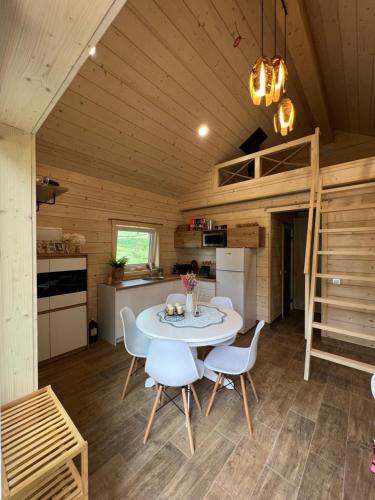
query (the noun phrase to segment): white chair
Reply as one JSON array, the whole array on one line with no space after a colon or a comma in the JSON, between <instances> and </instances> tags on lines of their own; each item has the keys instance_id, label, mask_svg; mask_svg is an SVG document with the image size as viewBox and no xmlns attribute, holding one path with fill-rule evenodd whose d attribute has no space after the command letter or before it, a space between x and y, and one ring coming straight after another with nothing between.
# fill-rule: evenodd
<instances>
[{"instance_id":1,"label":"white chair","mask_svg":"<svg viewBox=\"0 0 375 500\"><path fill-rule=\"evenodd\" d=\"M150 341L138 330L134 313L129 307L126 306L120 310L120 314L123 326L124 346L126 350L132 357L129 369L126 378L121 398L124 399L126 394L128 385L131 377L137 370L136 366L138 358L146 358L148 352Z\"/></svg>"},{"instance_id":2,"label":"white chair","mask_svg":"<svg viewBox=\"0 0 375 500\"><path fill-rule=\"evenodd\" d=\"M202 378L204 371L204 365L202 361L194 358L190 348L185 342L177 340L165 340L155 339L151 341L145 367L146 372L155 380L157 389L156 395L143 441L145 444L149 435L158 404L162 402L162 395L167 387L181 387L184 410L190 445L191 453L194 454L194 447L190 423L189 411L186 393L186 387L191 389L194 399L199 409L201 410L200 404L193 383Z\"/></svg>"},{"instance_id":3,"label":"white chair","mask_svg":"<svg viewBox=\"0 0 375 500\"><path fill-rule=\"evenodd\" d=\"M172 304L174 305L176 303L185 304L186 302L186 295L182 293L173 293L168 295L166 300L166 304Z\"/></svg>"},{"instance_id":4,"label":"white chair","mask_svg":"<svg viewBox=\"0 0 375 500\"><path fill-rule=\"evenodd\" d=\"M216 296L210 299L210 304L218 307L218 308L222 307L223 308L234 310L233 304L231 298L227 297ZM230 339L222 342L218 344L216 344L216 346L220 346L231 345L235 341L237 334L236 334Z\"/></svg>"},{"instance_id":5,"label":"white chair","mask_svg":"<svg viewBox=\"0 0 375 500\"><path fill-rule=\"evenodd\" d=\"M375 375L374 373L371 379L371 389L374 400L375 398Z\"/></svg>"},{"instance_id":6,"label":"white chair","mask_svg":"<svg viewBox=\"0 0 375 500\"><path fill-rule=\"evenodd\" d=\"M251 377L250 372L256 362L257 352L257 346L260 333L264 325L264 321L260 321L257 326L251 343L248 348L244 348L229 346L223 346L215 347L209 354L204 362L205 367L218 373L217 379L215 383L206 413L206 417L209 415L219 384L223 382L224 375L239 375L240 378L243 400L245 414L250 435L252 435L252 428L247 399L246 390L246 385L245 372L253 390L257 403L258 398L253 381Z\"/></svg>"}]
</instances>

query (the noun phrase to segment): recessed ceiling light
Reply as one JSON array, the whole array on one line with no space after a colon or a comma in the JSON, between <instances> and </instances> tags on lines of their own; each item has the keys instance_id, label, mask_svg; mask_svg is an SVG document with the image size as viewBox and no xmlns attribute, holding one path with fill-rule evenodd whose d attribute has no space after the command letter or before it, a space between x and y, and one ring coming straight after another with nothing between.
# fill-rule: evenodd
<instances>
[{"instance_id":1,"label":"recessed ceiling light","mask_svg":"<svg viewBox=\"0 0 375 500\"><path fill-rule=\"evenodd\" d=\"M204 125L200 126L198 130L198 134L202 137L203 137L207 135L209 131L209 129L207 125Z\"/></svg>"},{"instance_id":2,"label":"recessed ceiling light","mask_svg":"<svg viewBox=\"0 0 375 500\"><path fill-rule=\"evenodd\" d=\"M90 56L94 56L96 52L96 47L94 46L90 49L89 54Z\"/></svg>"}]
</instances>

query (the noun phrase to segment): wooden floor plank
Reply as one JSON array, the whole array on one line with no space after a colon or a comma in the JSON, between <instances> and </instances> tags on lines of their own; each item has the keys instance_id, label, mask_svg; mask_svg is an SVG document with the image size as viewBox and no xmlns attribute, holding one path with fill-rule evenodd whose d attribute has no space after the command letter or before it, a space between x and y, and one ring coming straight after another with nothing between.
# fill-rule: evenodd
<instances>
[{"instance_id":1,"label":"wooden floor plank","mask_svg":"<svg viewBox=\"0 0 375 500\"><path fill-rule=\"evenodd\" d=\"M346 441L347 437L347 425L348 417L347 413L332 406L322 403L318 417L315 431L311 446L311 450L315 452L330 462L339 467L343 467L343 458L345 454Z\"/></svg>"},{"instance_id":2,"label":"wooden floor plank","mask_svg":"<svg viewBox=\"0 0 375 500\"><path fill-rule=\"evenodd\" d=\"M304 475L298 494L298 500L340 500L342 497L342 490L344 473L342 469L336 467L324 459L314 453L310 452L308 458Z\"/></svg>"},{"instance_id":3,"label":"wooden floor plank","mask_svg":"<svg viewBox=\"0 0 375 500\"><path fill-rule=\"evenodd\" d=\"M295 498L298 488L289 480L296 469L300 478L300 457L305 455L305 448L299 444L300 435L295 446L298 451L296 460L293 447L294 439L285 439L289 412L297 413L303 429L307 418L317 422L300 488L300 498L334 498L330 485L335 483L343 499L375 500L375 483L369 472L373 429L374 402L369 389L370 374L361 372L317 358L312 359L311 377L309 383L303 382L304 340L304 315L295 310L283 320L264 327L259 343L258 358L252 374L260 400L258 405L248 387L249 404L254 426L253 440L249 437L241 400L236 391L220 390L209 417L204 416L213 383L204 378L195 385L203 408L201 413L193 406L191 419L196 450L194 457L190 454L184 418L172 404L157 412L154 426L147 445L143 445L142 440L155 391L144 387L146 375L142 369L132 380L126 400L120 398L129 358L122 345L115 348L102 340L90 346L89 350L39 367L40 386L51 384L89 445L90 498L102 500L132 498L153 498L157 489L163 498L173 499L188 498L212 500L247 499L251 497L264 499ZM350 357L348 345L344 354L342 343L332 340L328 347L316 338L317 347ZM248 346L253 334L238 336L237 345ZM375 364L375 350L367 349L364 361ZM314 479L317 473L326 479L325 488ZM345 466L345 488L338 483ZM280 431L279 446L272 447ZM277 454L277 448L286 452Z\"/></svg>"},{"instance_id":4,"label":"wooden floor plank","mask_svg":"<svg viewBox=\"0 0 375 500\"><path fill-rule=\"evenodd\" d=\"M280 433L273 448L273 450L268 460L268 465L275 471L292 483L298 486L301 480L308 454L310 444L313 434L315 426L314 422L292 411L289 411Z\"/></svg>"}]
</instances>

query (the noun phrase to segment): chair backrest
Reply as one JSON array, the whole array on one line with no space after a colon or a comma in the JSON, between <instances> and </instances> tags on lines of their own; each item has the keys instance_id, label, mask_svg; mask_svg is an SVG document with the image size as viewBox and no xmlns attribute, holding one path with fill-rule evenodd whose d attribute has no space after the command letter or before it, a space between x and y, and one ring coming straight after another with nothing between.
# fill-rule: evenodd
<instances>
[{"instance_id":1,"label":"chair backrest","mask_svg":"<svg viewBox=\"0 0 375 500\"><path fill-rule=\"evenodd\" d=\"M142 357L146 357L148 352L150 342L148 338L139 331L136 325L136 321L134 313L131 308L126 306L120 310L120 314L122 322L123 327L124 345L127 351L133 356Z\"/></svg>"},{"instance_id":2,"label":"chair backrest","mask_svg":"<svg viewBox=\"0 0 375 500\"><path fill-rule=\"evenodd\" d=\"M245 372L251 369L254 365L256 361L257 355L257 347L260 334L261 331L264 326L265 322L264 320L263 320L258 323L251 343L248 349L248 357L246 366L244 368L243 372Z\"/></svg>"},{"instance_id":3,"label":"chair backrest","mask_svg":"<svg viewBox=\"0 0 375 500\"><path fill-rule=\"evenodd\" d=\"M230 298L228 297L214 296L216 297L211 298L210 300L210 304L220 307L220 306L224 308L233 310L234 309L233 304Z\"/></svg>"},{"instance_id":4,"label":"chair backrest","mask_svg":"<svg viewBox=\"0 0 375 500\"><path fill-rule=\"evenodd\" d=\"M371 381L371 389L374 400L375 398L375 374L373 374Z\"/></svg>"},{"instance_id":5,"label":"chair backrest","mask_svg":"<svg viewBox=\"0 0 375 500\"><path fill-rule=\"evenodd\" d=\"M199 374L196 363L190 348L185 342L177 340L171 340L151 339L150 345L145 367L145 371L157 382L163 385L174 387L180 387L194 382L199 378Z\"/></svg>"},{"instance_id":6,"label":"chair backrest","mask_svg":"<svg viewBox=\"0 0 375 500\"><path fill-rule=\"evenodd\" d=\"M185 304L186 302L186 295L182 293L173 293L168 295L166 300L166 304L170 304L174 305L176 303Z\"/></svg>"}]
</instances>

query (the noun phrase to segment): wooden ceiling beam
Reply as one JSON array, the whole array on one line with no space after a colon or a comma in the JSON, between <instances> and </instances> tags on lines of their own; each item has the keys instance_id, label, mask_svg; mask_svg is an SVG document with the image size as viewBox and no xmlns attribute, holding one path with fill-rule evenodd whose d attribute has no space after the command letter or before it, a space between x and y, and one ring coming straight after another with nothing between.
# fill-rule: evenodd
<instances>
[{"instance_id":1,"label":"wooden ceiling beam","mask_svg":"<svg viewBox=\"0 0 375 500\"><path fill-rule=\"evenodd\" d=\"M0 23L0 57L1 61L0 78L0 121L25 131L35 133L41 125L72 80L88 56L89 49L96 44L125 4L126 0L104 0L93 2L89 0L52 2L44 1L25 2L21 0L15 0L10 2L3 2Z\"/></svg>"},{"instance_id":2,"label":"wooden ceiling beam","mask_svg":"<svg viewBox=\"0 0 375 500\"><path fill-rule=\"evenodd\" d=\"M326 94L312 37L307 17L301 0L288 0L287 35L287 41L288 51L294 62L296 70L316 125L320 127L322 135L323 143L332 142L333 138L333 134Z\"/></svg>"}]
</instances>

